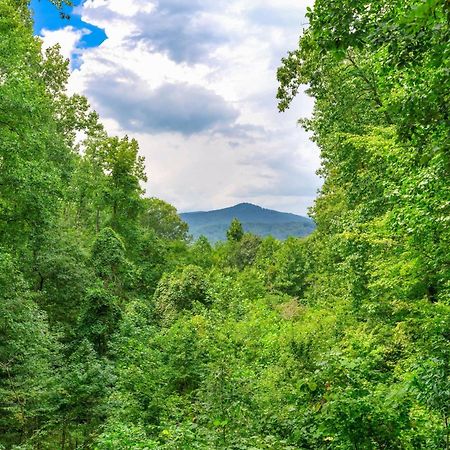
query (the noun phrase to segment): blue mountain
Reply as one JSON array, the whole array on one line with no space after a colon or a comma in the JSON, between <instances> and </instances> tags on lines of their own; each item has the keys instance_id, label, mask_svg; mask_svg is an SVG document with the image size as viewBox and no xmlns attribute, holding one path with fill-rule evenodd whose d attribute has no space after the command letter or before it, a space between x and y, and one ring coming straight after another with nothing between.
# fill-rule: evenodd
<instances>
[{"instance_id":1,"label":"blue mountain","mask_svg":"<svg viewBox=\"0 0 450 450\"><path fill-rule=\"evenodd\" d=\"M180 213L180 217L189 225L190 232L196 240L202 234L212 242L226 239L226 232L233 218L237 218L242 224L245 231L261 236L272 236L278 239L285 239L290 236L302 237L311 233L315 228L315 224L313 220L309 218L290 213L286 213L264 208L250 203L241 203L234 206L217 210Z\"/></svg>"}]
</instances>

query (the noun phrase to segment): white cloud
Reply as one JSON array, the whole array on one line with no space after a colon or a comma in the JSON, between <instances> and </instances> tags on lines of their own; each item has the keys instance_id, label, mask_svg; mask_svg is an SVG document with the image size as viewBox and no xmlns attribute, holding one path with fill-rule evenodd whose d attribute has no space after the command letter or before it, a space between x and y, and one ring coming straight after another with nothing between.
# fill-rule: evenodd
<instances>
[{"instance_id":1,"label":"white cloud","mask_svg":"<svg viewBox=\"0 0 450 450\"><path fill-rule=\"evenodd\" d=\"M83 49L79 56L80 65L71 75L71 90L88 94L91 102L104 118L111 132L128 133L139 138L142 153L146 156L149 174L148 193L166 199L182 210L219 208L241 201L251 201L265 206L304 214L311 204L320 183L315 173L319 164L318 151L296 123L298 117L310 114L314 102L303 94L299 95L289 112L282 115L277 112L275 95L277 87L276 70L282 56L297 45L299 34L305 21L304 12L312 0L158 0L89 0L77 9L84 21L103 28L108 38L97 48ZM65 52L72 54L84 31L65 27L59 36L46 31L45 40L63 39Z\"/></svg>"},{"instance_id":2,"label":"white cloud","mask_svg":"<svg viewBox=\"0 0 450 450\"><path fill-rule=\"evenodd\" d=\"M95 9L99 7L104 7L113 12L122 15L126 17L130 17L134 16L139 13L146 12L151 12L155 8L155 4L150 1L142 2L138 0L125 0L127 1L119 0L88 0L84 2L83 8L88 9Z\"/></svg>"},{"instance_id":3,"label":"white cloud","mask_svg":"<svg viewBox=\"0 0 450 450\"><path fill-rule=\"evenodd\" d=\"M67 26L61 29L55 30L42 29L41 34L43 41L43 48L45 49L53 46L59 43L61 48L60 52L64 58L71 58L77 50L78 45L83 36L91 32L87 29L77 29L72 26Z\"/></svg>"}]
</instances>

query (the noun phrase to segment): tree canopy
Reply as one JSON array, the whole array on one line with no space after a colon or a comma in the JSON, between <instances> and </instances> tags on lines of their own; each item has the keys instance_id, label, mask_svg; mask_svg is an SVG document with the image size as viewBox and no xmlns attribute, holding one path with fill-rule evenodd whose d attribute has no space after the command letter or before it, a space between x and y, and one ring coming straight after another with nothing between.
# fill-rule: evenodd
<instances>
[{"instance_id":1,"label":"tree canopy","mask_svg":"<svg viewBox=\"0 0 450 450\"><path fill-rule=\"evenodd\" d=\"M347 1L317 0L307 13L309 25L278 70L280 111L287 109L301 88L316 100L312 117L300 120L320 149L323 186L310 212L318 227L309 237L282 240L246 233L237 219L230 223L226 241L211 245L204 236L194 242L174 207L160 199L144 197L145 166L136 140L127 136L109 136L85 96L67 94L68 62L62 58L57 45L42 53L42 42L34 36L28 1L0 0L0 449L82 449L205 449L413 449L436 450L450 449L450 263L449 56L449 2L442 0Z\"/></svg>"}]
</instances>

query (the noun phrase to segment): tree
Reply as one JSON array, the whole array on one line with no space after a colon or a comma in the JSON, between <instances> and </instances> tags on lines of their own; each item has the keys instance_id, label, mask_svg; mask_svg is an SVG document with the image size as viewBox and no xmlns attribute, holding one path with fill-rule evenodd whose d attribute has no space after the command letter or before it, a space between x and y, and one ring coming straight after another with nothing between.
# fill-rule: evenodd
<instances>
[{"instance_id":1,"label":"tree","mask_svg":"<svg viewBox=\"0 0 450 450\"><path fill-rule=\"evenodd\" d=\"M16 252L39 252L39 236L49 228L58 211L63 196L64 186L63 181L72 168L72 155L57 130L57 120L53 113L54 105L43 81L45 71L40 42L33 35L29 11L22 1L5 0L0 3L1 30L2 36L0 44L0 198L0 243L15 249Z\"/></svg>"},{"instance_id":2,"label":"tree","mask_svg":"<svg viewBox=\"0 0 450 450\"><path fill-rule=\"evenodd\" d=\"M58 381L52 362L57 362L58 345L49 331L45 316L33 300L33 297L19 271L13 258L7 253L0 251L0 396L2 400L0 407L0 445L5 445L7 448L25 443L35 432L44 436L46 423L52 416L55 406L52 400Z\"/></svg>"},{"instance_id":3,"label":"tree","mask_svg":"<svg viewBox=\"0 0 450 450\"><path fill-rule=\"evenodd\" d=\"M82 337L71 349L70 353L66 356L64 366L62 370L62 377L57 415L54 420L59 427L57 435L52 444L62 449L73 449L80 445L91 448L93 441L104 421L107 411L107 397L115 380L112 364L105 358L100 356L94 347L98 342L92 343L89 339ZM92 334L88 337L92 338Z\"/></svg>"},{"instance_id":4,"label":"tree","mask_svg":"<svg viewBox=\"0 0 450 450\"><path fill-rule=\"evenodd\" d=\"M65 339L73 333L83 300L88 290L93 284L96 278L89 264L89 253L82 235L67 228L61 222L59 227L54 227L44 235L41 236L40 251L35 260L34 273L30 275L34 290L39 293L38 300L39 306L47 313L51 328L63 329L66 334Z\"/></svg>"},{"instance_id":5,"label":"tree","mask_svg":"<svg viewBox=\"0 0 450 450\"><path fill-rule=\"evenodd\" d=\"M227 238L229 242L239 242L242 238L244 234L243 228L241 223L240 222L237 218L234 218L231 223L230 226L227 231Z\"/></svg>"},{"instance_id":6,"label":"tree","mask_svg":"<svg viewBox=\"0 0 450 450\"><path fill-rule=\"evenodd\" d=\"M206 237L202 235L194 243L189 250L190 254L193 264L206 269L211 267L213 264L213 250L210 243Z\"/></svg>"},{"instance_id":7,"label":"tree","mask_svg":"<svg viewBox=\"0 0 450 450\"><path fill-rule=\"evenodd\" d=\"M246 233L237 241L232 241L233 245L229 248L228 263L236 267L241 270L246 267L251 265L255 262L259 247L261 245L262 239L258 236L254 235L250 233Z\"/></svg>"},{"instance_id":8,"label":"tree","mask_svg":"<svg viewBox=\"0 0 450 450\"><path fill-rule=\"evenodd\" d=\"M188 225L179 218L176 208L160 199L154 198L146 198L144 201L144 211L141 217L141 223L143 227L153 229L157 236L164 239L173 240L187 240Z\"/></svg>"},{"instance_id":9,"label":"tree","mask_svg":"<svg viewBox=\"0 0 450 450\"><path fill-rule=\"evenodd\" d=\"M291 237L286 240L276 252L274 256L275 266L274 270L275 274L274 278L273 287L278 290L292 296L301 298L305 291L306 286L307 264L305 256L305 247L306 243L301 239Z\"/></svg>"},{"instance_id":10,"label":"tree","mask_svg":"<svg viewBox=\"0 0 450 450\"><path fill-rule=\"evenodd\" d=\"M107 352L110 339L118 327L121 315L121 310L119 306L118 298L103 288L99 287L90 290L86 296L84 306L79 316L78 331L78 336L83 336L91 342L93 347L99 356L104 356Z\"/></svg>"},{"instance_id":11,"label":"tree","mask_svg":"<svg viewBox=\"0 0 450 450\"><path fill-rule=\"evenodd\" d=\"M341 279L350 285L355 305L371 295L367 286L388 286L405 299L420 298L426 295L431 301L448 298L448 258L444 256L450 241L448 230L443 227L446 204L450 195L448 184L448 153L441 144L447 131L441 102L449 97L442 91L448 60L448 6L446 2L430 0L426 2L376 2L369 7L362 1L340 7L319 1L308 14L311 25L301 38L299 48L284 59L278 74L280 85L278 94L281 110L286 109L302 83L310 85L308 92L317 99L313 119L303 121L306 128L314 132L314 139L321 147L322 165L320 172L325 179L321 194L312 210L317 224L336 243L335 259L345 261L347 277ZM407 275L398 278L399 267L410 268ZM382 264L387 258L391 261L404 261L398 265ZM380 297L394 297L392 291L385 296L386 290ZM374 297L383 290L373 289ZM388 266L395 269L389 274Z\"/></svg>"},{"instance_id":12,"label":"tree","mask_svg":"<svg viewBox=\"0 0 450 450\"><path fill-rule=\"evenodd\" d=\"M97 236L92 248L92 253L91 260L96 273L104 282L105 287L114 286L119 287L121 280L121 272L123 271L126 264L125 253L125 246L122 239L120 237L113 229L106 227Z\"/></svg>"},{"instance_id":13,"label":"tree","mask_svg":"<svg viewBox=\"0 0 450 450\"><path fill-rule=\"evenodd\" d=\"M336 3L319 0L307 14L310 25L299 41L299 48L288 54L278 72L280 111L287 108L303 83L308 85L307 92L316 99L313 118L301 121L321 149L323 186L311 212L317 224L317 233L311 241L313 261L307 273L309 280L305 294L307 304L344 305L352 312L351 317L378 330L373 336L389 350L385 335L394 336L402 342L402 350L384 361L387 384L399 375L409 387L415 372L417 383L426 391L445 389L447 370L442 357L447 352L443 337L448 310L450 233L447 226L449 187L449 155L443 144L448 131L448 113L443 103L449 101L449 89L441 90L448 83L449 45L449 4L441 0L394 2L379 1L368 4L362 1ZM389 419L382 420L370 439L378 445L446 448L447 409L442 407L445 396L435 395L427 402L416 392L415 398L395 393L400 397L398 409L415 418L415 408L427 403L426 417L434 433L413 427L404 415L398 416L382 431ZM367 393L353 392L349 399L341 390L335 396L336 408L330 420L341 442L347 441L354 446L369 445L356 430L374 426L370 423L375 417L372 406L378 393L390 390L374 385L372 368L363 377L367 383ZM357 418L350 413L341 421L335 419L357 398L351 410L360 409ZM430 315L441 324L439 333L431 333ZM395 333L401 329L406 333L403 340ZM418 361L413 369L406 359ZM435 357L428 359L420 357L431 352ZM358 353L351 358L365 358ZM352 429L352 420L359 424ZM330 405L330 394L325 399Z\"/></svg>"},{"instance_id":14,"label":"tree","mask_svg":"<svg viewBox=\"0 0 450 450\"><path fill-rule=\"evenodd\" d=\"M170 324L175 318L178 312L189 309L197 302L203 304L209 304L209 298L207 288L207 283L204 272L200 267L189 265L182 269L179 273L167 274L163 276L158 285L154 295L155 307L155 311L163 324Z\"/></svg>"},{"instance_id":15,"label":"tree","mask_svg":"<svg viewBox=\"0 0 450 450\"><path fill-rule=\"evenodd\" d=\"M83 199L87 194L91 194L96 216L95 222L97 231L106 225L111 227L122 234L127 239L133 239L137 233L138 221L140 215L143 210L143 203L141 197L143 193L140 183L148 180L145 173L144 158L138 155L139 147L137 141L126 136L121 139L117 137L108 137L104 132L92 137L88 137L85 144L85 155L83 159L90 174L89 178L80 174L84 179L85 187L81 194ZM103 215L104 223L100 223Z\"/></svg>"},{"instance_id":16,"label":"tree","mask_svg":"<svg viewBox=\"0 0 450 450\"><path fill-rule=\"evenodd\" d=\"M307 13L310 25L278 71L280 109L286 109L303 83L315 100L314 116L302 121L321 150L323 187L311 211L318 229L306 239L290 238L283 242L246 233L237 218L230 225L226 240L212 247L205 237L192 244L175 208L159 199L143 199L144 163L135 140L108 136L85 96L67 94L68 65L55 46L42 53L40 40L33 37L31 17L26 0L0 0L0 449L75 449L79 448L238 449L448 449L450 444L449 374L450 370L449 174L448 131L449 4L443 0L316 1Z\"/></svg>"}]
</instances>

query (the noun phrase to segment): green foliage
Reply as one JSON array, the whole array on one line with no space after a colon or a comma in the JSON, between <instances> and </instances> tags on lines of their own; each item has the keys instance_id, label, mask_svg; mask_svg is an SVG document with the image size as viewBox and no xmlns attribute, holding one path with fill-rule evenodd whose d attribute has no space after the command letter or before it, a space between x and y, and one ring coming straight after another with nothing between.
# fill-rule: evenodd
<instances>
[{"instance_id":1,"label":"green foliage","mask_svg":"<svg viewBox=\"0 0 450 450\"><path fill-rule=\"evenodd\" d=\"M98 433L98 429L104 421L107 413L106 399L115 380L112 367L108 360L99 357L92 344L86 339L82 339L66 360L62 372L62 379L60 389L57 422L60 429L56 445L60 448L71 448L77 445L91 447L93 439Z\"/></svg>"},{"instance_id":2,"label":"green foliage","mask_svg":"<svg viewBox=\"0 0 450 450\"><path fill-rule=\"evenodd\" d=\"M234 218L232 221L226 234L228 241L235 242L239 242L242 238L244 234L243 228L241 223L240 223L238 219Z\"/></svg>"},{"instance_id":3,"label":"green foliage","mask_svg":"<svg viewBox=\"0 0 450 450\"><path fill-rule=\"evenodd\" d=\"M217 248L218 250L217 255L221 265L233 267L241 270L246 267L252 265L255 261L258 250L262 240L260 237L248 233L244 233L238 241L231 240L226 243L221 245L219 244Z\"/></svg>"},{"instance_id":4,"label":"green foliage","mask_svg":"<svg viewBox=\"0 0 450 450\"><path fill-rule=\"evenodd\" d=\"M28 9L24 5L18 6L16 1L3 0L0 4L0 146L0 232L2 244L18 250L30 245L36 245L40 234L48 228L61 200L62 192L62 183L71 167L71 156L56 130L56 121L52 114L53 103L43 82L44 63L40 50L40 44L32 35L31 22Z\"/></svg>"},{"instance_id":5,"label":"green foliage","mask_svg":"<svg viewBox=\"0 0 450 450\"><path fill-rule=\"evenodd\" d=\"M56 46L42 53L40 40L34 38L27 1L0 0L0 448L9 449L313 449L449 449L450 441L450 272L448 114L449 6L444 0L377 2L317 0L307 14L310 25L278 70L280 110L286 109L303 83L315 100L314 116L301 122L321 149L323 186L311 212L318 229L306 239L263 239L244 231L241 222L233 219L225 241L212 246L204 236L192 243L174 207L161 200L143 198L144 164L135 139L108 136L85 96L67 94L68 65Z\"/></svg>"},{"instance_id":6,"label":"green foliage","mask_svg":"<svg viewBox=\"0 0 450 450\"><path fill-rule=\"evenodd\" d=\"M208 240L205 236L200 236L189 249L190 257L192 260L193 264L205 268L210 268L213 264L213 250L211 245Z\"/></svg>"},{"instance_id":7,"label":"green foliage","mask_svg":"<svg viewBox=\"0 0 450 450\"><path fill-rule=\"evenodd\" d=\"M193 265L187 265L182 269L180 273L166 274L161 278L154 295L155 307L155 312L164 324L170 323L175 318L177 313L190 308L197 302L203 304L208 304L207 282L205 279L205 274L201 268Z\"/></svg>"},{"instance_id":8,"label":"green foliage","mask_svg":"<svg viewBox=\"0 0 450 450\"><path fill-rule=\"evenodd\" d=\"M145 450L157 449L160 448L158 442L147 438L144 430L139 425L128 425L121 422L115 422L108 424L107 430L103 432L96 442L94 449L99 450L136 450L140 449Z\"/></svg>"},{"instance_id":9,"label":"green foliage","mask_svg":"<svg viewBox=\"0 0 450 450\"><path fill-rule=\"evenodd\" d=\"M258 237L249 233L245 233L234 247L231 257L232 260L231 263L240 269L253 264L256 258L257 253L262 239Z\"/></svg>"},{"instance_id":10,"label":"green foliage","mask_svg":"<svg viewBox=\"0 0 450 450\"><path fill-rule=\"evenodd\" d=\"M120 270L124 263L125 257L125 247L123 242L119 236L110 228L104 228L97 236L92 249L92 263L98 276L102 279L112 281L117 279Z\"/></svg>"},{"instance_id":11,"label":"green foliage","mask_svg":"<svg viewBox=\"0 0 450 450\"><path fill-rule=\"evenodd\" d=\"M354 376L358 383L353 390L339 391L333 400L338 407L329 410L336 448L358 447L375 448L449 448L448 412L445 407L448 376L445 360L448 347L446 340L449 277L448 264L449 234L446 226L448 214L448 155L444 150L448 127L444 103L448 102L448 91L442 92L442 83L448 83L449 42L448 3L440 1L411 2L342 3L319 1L307 12L310 25L301 38L299 48L288 55L278 73L280 110L286 109L302 84L309 84L308 93L316 98L313 118L301 121L312 133L321 150L324 185L312 211L319 231L309 242L307 271L300 278L306 281L303 297L311 304L334 304L343 300L356 319L373 324L374 338L380 339L384 348L389 350L390 344L383 334L400 340L399 347L378 371L386 379L375 387L374 380L362 391L366 383ZM396 401L390 409L375 411L382 398ZM378 373L376 367L369 367L364 377ZM351 365L363 355L356 354L351 357ZM345 414L343 424L335 420ZM425 414L430 427L423 424Z\"/></svg>"},{"instance_id":12,"label":"green foliage","mask_svg":"<svg viewBox=\"0 0 450 450\"><path fill-rule=\"evenodd\" d=\"M155 198L149 198L144 200L145 204L145 211L142 217L142 225L151 229L154 230L157 236L165 239L176 240L187 240L188 225L180 219L175 208L162 200Z\"/></svg>"},{"instance_id":13,"label":"green foliage","mask_svg":"<svg viewBox=\"0 0 450 450\"><path fill-rule=\"evenodd\" d=\"M105 355L108 348L108 342L116 329L120 319L121 311L118 303L118 299L107 290L103 288L94 288L87 293L85 300L85 304L82 309L79 317L78 334L87 338L93 344L94 348L99 355Z\"/></svg>"},{"instance_id":14,"label":"green foliage","mask_svg":"<svg viewBox=\"0 0 450 450\"><path fill-rule=\"evenodd\" d=\"M274 254L274 259L277 263L274 271L273 288L295 297L302 297L304 293L306 285L307 266L308 262L305 253L306 242L296 238L288 238Z\"/></svg>"},{"instance_id":15,"label":"green foliage","mask_svg":"<svg viewBox=\"0 0 450 450\"><path fill-rule=\"evenodd\" d=\"M103 133L86 138L84 160L88 167L88 180L83 174L85 185L84 190L80 192L81 200L85 200L87 195L91 195L95 205L96 223L97 232L102 226L102 215L105 223L131 240L136 232L134 225L138 222L143 209L143 203L141 199L142 190L139 183L146 180L143 157L138 155L139 146L135 139L110 137ZM92 183L97 186L89 188ZM100 214L103 208L104 213Z\"/></svg>"},{"instance_id":16,"label":"green foliage","mask_svg":"<svg viewBox=\"0 0 450 450\"><path fill-rule=\"evenodd\" d=\"M157 237L154 232L144 230L139 236L131 250L132 254L133 260L139 262L134 267L136 271L135 273L134 286L136 291L141 295L152 296L160 278L164 272L170 265L172 254L172 250L169 244Z\"/></svg>"},{"instance_id":17,"label":"green foliage","mask_svg":"<svg viewBox=\"0 0 450 450\"><path fill-rule=\"evenodd\" d=\"M40 250L36 257L33 273L33 284L40 295L37 300L47 313L51 326L64 328L64 333L71 334L78 317L87 290L96 277L89 265L89 257L87 249L83 248L86 244L78 233L60 228L51 230L47 235L41 237Z\"/></svg>"},{"instance_id":18,"label":"green foliage","mask_svg":"<svg viewBox=\"0 0 450 450\"><path fill-rule=\"evenodd\" d=\"M16 443L21 443L30 438L44 426L54 412L54 407L50 398L54 395L55 379L53 372L54 355L58 348L54 338L49 331L44 314L33 300L33 297L18 269L17 265L8 253L0 252L0 396L2 400L0 404L0 445L5 445L7 449Z\"/></svg>"}]
</instances>

